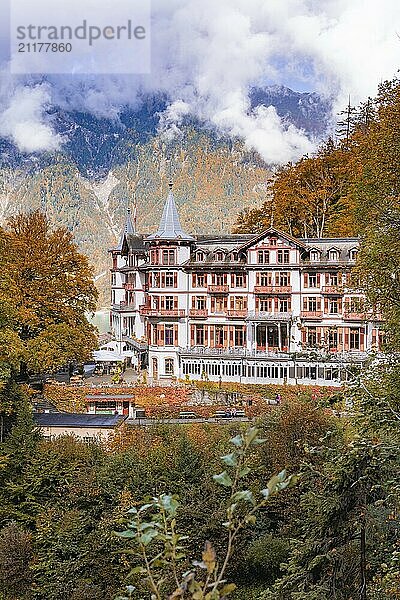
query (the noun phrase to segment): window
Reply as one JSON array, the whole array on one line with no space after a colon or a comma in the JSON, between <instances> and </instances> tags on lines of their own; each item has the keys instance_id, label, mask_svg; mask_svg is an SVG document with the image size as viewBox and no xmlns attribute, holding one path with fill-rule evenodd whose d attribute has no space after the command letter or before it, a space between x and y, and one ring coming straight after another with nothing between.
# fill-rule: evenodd
<instances>
[{"instance_id":1,"label":"window","mask_svg":"<svg viewBox=\"0 0 400 600\"><path fill-rule=\"evenodd\" d=\"M238 260L239 262L239 256L238 252L233 252L231 255L233 261L237 262Z\"/></svg>"},{"instance_id":2,"label":"window","mask_svg":"<svg viewBox=\"0 0 400 600\"><path fill-rule=\"evenodd\" d=\"M157 288L161 287L160 286L160 273L158 272L156 272L151 275L150 274L150 279L152 287Z\"/></svg>"},{"instance_id":3,"label":"window","mask_svg":"<svg viewBox=\"0 0 400 600\"><path fill-rule=\"evenodd\" d=\"M206 296L197 296L192 299L193 307L193 308L199 310L205 310L206 308Z\"/></svg>"},{"instance_id":4,"label":"window","mask_svg":"<svg viewBox=\"0 0 400 600\"><path fill-rule=\"evenodd\" d=\"M113 273L111 275L111 285L114 286L116 285L116 275L117 274Z\"/></svg>"},{"instance_id":5,"label":"window","mask_svg":"<svg viewBox=\"0 0 400 600\"><path fill-rule=\"evenodd\" d=\"M171 249L166 249L162 250L162 263L165 265L174 265L175 263L175 250Z\"/></svg>"},{"instance_id":6,"label":"window","mask_svg":"<svg viewBox=\"0 0 400 600\"><path fill-rule=\"evenodd\" d=\"M93 436L83 436L83 442L89 444L94 443L96 440L97 439Z\"/></svg>"},{"instance_id":7,"label":"window","mask_svg":"<svg viewBox=\"0 0 400 600\"><path fill-rule=\"evenodd\" d=\"M312 262L316 262L320 261L320 252L317 250L311 250L310 255L310 259Z\"/></svg>"},{"instance_id":8,"label":"window","mask_svg":"<svg viewBox=\"0 0 400 600\"><path fill-rule=\"evenodd\" d=\"M193 274L193 287L198 287L202 288L206 287L207 275L203 274Z\"/></svg>"},{"instance_id":9,"label":"window","mask_svg":"<svg viewBox=\"0 0 400 600\"><path fill-rule=\"evenodd\" d=\"M328 286L337 286L339 281L338 274L337 272L333 272L331 273L327 273L326 276L326 282Z\"/></svg>"},{"instance_id":10,"label":"window","mask_svg":"<svg viewBox=\"0 0 400 600\"><path fill-rule=\"evenodd\" d=\"M214 273L212 277L213 279L213 284L216 285L220 286L223 285L227 285L227 274L217 273L215 275Z\"/></svg>"},{"instance_id":11,"label":"window","mask_svg":"<svg viewBox=\"0 0 400 600\"><path fill-rule=\"evenodd\" d=\"M272 284L272 277L271 273L267 272L259 272L261 273L257 273L257 284L263 287L271 286Z\"/></svg>"},{"instance_id":12,"label":"window","mask_svg":"<svg viewBox=\"0 0 400 600\"><path fill-rule=\"evenodd\" d=\"M133 267L135 264L135 255L131 253L129 253L128 258L128 263L130 267Z\"/></svg>"},{"instance_id":13,"label":"window","mask_svg":"<svg viewBox=\"0 0 400 600\"><path fill-rule=\"evenodd\" d=\"M205 254L202 252L200 251L196 253L196 261L199 262L203 262L205 258Z\"/></svg>"},{"instance_id":14,"label":"window","mask_svg":"<svg viewBox=\"0 0 400 600\"><path fill-rule=\"evenodd\" d=\"M155 250L151 250L150 254L150 258L151 264L157 265L158 263L159 265L159 250L157 249L153 249Z\"/></svg>"},{"instance_id":15,"label":"window","mask_svg":"<svg viewBox=\"0 0 400 600\"><path fill-rule=\"evenodd\" d=\"M203 346L205 341L205 338L204 325L196 325L195 328L195 344L198 345Z\"/></svg>"},{"instance_id":16,"label":"window","mask_svg":"<svg viewBox=\"0 0 400 600\"><path fill-rule=\"evenodd\" d=\"M280 272L277 277L278 282L277 282L279 286L285 287L290 286L290 273L288 272Z\"/></svg>"},{"instance_id":17,"label":"window","mask_svg":"<svg viewBox=\"0 0 400 600\"><path fill-rule=\"evenodd\" d=\"M270 238L270 242L269 242L271 246L276 246L277 244L277 239L275 238Z\"/></svg>"},{"instance_id":18,"label":"window","mask_svg":"<svg viewBox=\"0 0 400 600\"><path fill-rule=\"evenodd\" d=\"M212 308L213 312L218 313L225 313L225 312L227 308L227 297L223 296L215 296L215 298L212 298Z\"/></svg>"},{"instance_id":19,"label":"window","mask_svg":"<svg viewBox=\"0 0 400 600\"><path fill-rule=\"evenodd\" d=\"M313 272L309 272L311 273L305 274L305 286L311 288L316 288L318 279L317 277L317 273ZM306 285L306 279L308 279L308 285ZM307 278L306 276L307 274Z\"/></svg>"},{"instance_id":20,"label":"window","mask_svg":"<svg viewBox=\"0 0 400 600\"><path fill-rule=\"evenodd\" d=\"M174 345L174 326L172 325L165 325L165 345Z\"/></svg>"},{"instance_id":21,"label":"window","mask_svg":"<svg viewBox=\"0 0 400 600\"><path fill-rule=\"evenodd\" d=\"M231 308L235 310L246 310L247 306L247 297L245 296L235 296L231 297Z\"/></svg>"},{"instance_id":22,"label":"window","mask_svg":"<svg viewBox=\"0 0 400 600\"><path fill-rule=\"evenodd\" d=\"M350 329L350 337L349 335L350 341L350 350L359 350L360 348L360 330L358 329Z\"/></svg>"},{"instance_id":23,"label":"window","mask_svg":"<svg viewBox=\"0 0 400 600\"><path fill-rule=\"evenodd\" d=\"M283 299L279 299L279 312L284 313L289 312L291 307L291 303L289 298L281 298Z\"/></svg>"},{"instance_id":24,"label":"window","mask_svg":"<svg viewBox=\"0 0 400 600\"><path fill-rule=\"evenodd\" d=\"M216 327L215 325L215 344L218 348L218 346L223 346L224 344L224 327L222 326L217 325Z\"/></svg>"},{"instance_id":25,"label":"window","mask_svg":"<svg viewBox=\"0 0 400 600\"><path fill-rule=\"evenodd\" d=\"M339 305L338 298L332 298L330 299L329 300L329 314L338 314L339 312Z\"/></svg>"},{"instance_id":26,"label":"window","mask_svg":"<svg viewBox=\"0 0 400 600\"><path fill-rule=\"evenodd\" d=\"M311 347L315 347L317 344L317 331L316 327L308 327L306 337L307 341L307 345Z\"/></svg>"},{"instance_id":27,"label":"window","mask_svg":"<svg viewBox=\"0 0 400 600\"><path fill-rule=\"evenodd\" d=\"M216 252L215 257L216 261L220 262L224 261L224 253L220 251L218 252Z\"/></svg>"},{"instance_id":28,"label":"window","mask_svg":"<svg viewBox=\"0 0 400 600\"><path fill-rule=\"evenodd\" d=\"M260 312L266 312L271 313L272 311L272 299L267 297L261 297L258 302L258 307Z\"/></svg>"},{"instance_id":29,"label":"window","mask_svg":"<svg viewBox=\"0 0 400 600\"><path fill-rule=\"evenodd\" d=\"M235 326L234 337L234 345L237 346L244 346L245 342L245 335L244 328L240 326Z\"/></svg>"},{"instance_id":30,"label":"window","mask_svg":"<svg viewBox=\"0 0 400 600\"><path fill-rule=\"evenodd\" d=\"M168 310L173 310L174 308L174 297L172 296L165 296L165 309Z\"/></svg>"},{"instance_id":31,"label":"window","mask_svg":"<svg viewBox=\"0 0 400 600\"><path fill-rule=\"evenodd\" d=\"M351 249L349 252L349 256L350 260L356 260L358 252L358 250L356 249Z\"/></svg>"},{"instance_id":32,"label":"window","mask_svg":"<svg viewBox=\"0 0 400 600\"><path fill-rule=\"evenodd\" d=\"M288 264L289 262L289 256L290 258L289 250L278 250L277 253L277 260L278 264Z\"/></svg>"},{"instance_id":33,"label":"window","mask_svg":"<svg viewBox=\"0 0 400 600\"><path fill-rule=\"evenodd\" d=\"M328 251L328 257L329 261L334 262L338 260L339 258L339 254L338 250L334 249L332 249Z\"/></svg>"},{"instance_id":34,"label":"window","mask_svg":"<svg viewBox=\"0 0 400 600\"><path fill-rule=\"evenodd\" d=\"M328 333L328 346L329 350L337 350L338 344L338 333L336 329L330 329Z\"/></svg>"},{"instance_id":35,"label":"window","mask_svg":"<svg viewBox=\"0 0 400 600\"><path fill-rule=\"evenodd\" d=\"M317 312L317 298L315 297L309 297L308 300L308 311L311 312Z\"/></svg>"},{"instance_id":36,"label":"window","mask_svg":"<svg viewBox=\"0 0 400 600\"><path fill-rule=\"evenodd\" d=\"M268 250L259 250L257 253L257 260L258 264L269 264L270 258L270 254Z\"/></svg>"},{"instance_id":37,"label":"window","mask_svg":"<svg viewBox=\"0 0 400 600\"><path fill-rule=\"evenodd\" d=\"M233 274L233 287L240 288L242 288L246 286L246 275L243 273Z\"/></svg>"},{"instance_id":38,"label":"window","mask_svg":"<svg viewBox=\"0 0 400 600\"><path fill-rule=\"evenodd\" d=\"M169 358L165 359L165 374L168 375L173 375L174 373L174 361L172 358Z\"/></svg>"},{"instance_id":39,"label":"window","mask_svg":"<svg viewBox=\"0 0 400 600\"><path fill-rule=\"evenodd\" d=\"M176 273L172 272L165 272L167 273L163 274L164 282L164 286L162 287L172 287L170 288L176 287Z\"/></svg>"}]
</instances>

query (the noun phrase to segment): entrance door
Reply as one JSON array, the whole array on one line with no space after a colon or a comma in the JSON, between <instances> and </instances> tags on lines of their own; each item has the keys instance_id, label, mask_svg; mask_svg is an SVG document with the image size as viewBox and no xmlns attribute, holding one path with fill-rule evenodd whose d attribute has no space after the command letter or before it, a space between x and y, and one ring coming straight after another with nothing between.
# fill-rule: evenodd
<instances>
[{"instance_id":1,"label":"entrance door","mask_svg":"<svg viewBox=\"0 0 400 600\"><path fill-rule=\"evenodd\" d=\"M279 347L278 334L278 327L275 325L269 325L267 329L268 348L274 350L278 348Z\"/></svg>"}]
</instances>

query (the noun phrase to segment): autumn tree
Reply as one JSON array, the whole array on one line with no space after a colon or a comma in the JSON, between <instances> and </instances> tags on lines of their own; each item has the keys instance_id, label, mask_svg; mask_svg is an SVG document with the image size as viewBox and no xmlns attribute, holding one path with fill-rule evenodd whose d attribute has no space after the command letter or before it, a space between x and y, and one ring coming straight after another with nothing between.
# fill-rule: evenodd
<instances>
[{"instance_id":1,"label":"autumn tree","mask_svg":"<svg viewBox=\"0 0 400 600\"><path fill-rule=\"evenodd\" d=\"M10 219L5 229L0 231L3 278L7 283L0 291L4 306L10 306L9 327L0 331L0 335L9 336L17 347L17 354L24 350L25 358L21 362L33 371L54 370L73 360L83 360L89 356L96 343L93 327L89 325L85 314L95 311L97 294L92 278L92 271L85 256L79 253L70 232L63 228L52 229L45 215L38 211L27 214L20 214Z\"/></svg>"},{"instance_id":2,"label":"autumn tree","mask_svg":"<svg viewBox=\"0 0 400 600\"><path fill-rule=\"evenodd\" d=\"M266 200L260 209L255 209L239 216L236 227L237 231L253 231L269 227L272 219L275 226L295 236L320 238L330 235L348 235L353 233L354 226L352 212L347 195L353 171L356 167L356 161L348 159L353 156L347 153L345 146L341 143L334 144L333 140L329 140L312 156L306 156L294 164L290 163L278 171L271 187L272 195L272 209L270 199Z\"/></svg>"}]
</instances>

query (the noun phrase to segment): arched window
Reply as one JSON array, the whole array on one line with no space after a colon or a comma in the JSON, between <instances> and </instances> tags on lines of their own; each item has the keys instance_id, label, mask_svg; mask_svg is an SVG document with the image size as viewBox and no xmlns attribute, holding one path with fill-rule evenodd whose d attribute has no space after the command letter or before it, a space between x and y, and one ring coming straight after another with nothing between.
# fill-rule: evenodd
<instances>
[{"instance_id":1,"label":"arched window","mask_svg":"<svg viewBox=\"0 0 400 600\"><path fill-rule=\"evenodd\" d=\"M203 262L205 258L205 256L204 252L200 251L199 250L196 254L196 261L199 262Z\"/></svg>"},{"instance_id":2,"label":"arched window","mask_svg":"<svg viewBox=\"0 0 400 600\"><path fill-rule=\"evenodd\" d=\"M215 256L216 260L216 261L221 262L224 260L224 253L220 251L218 251Z\"/></svg>"}]
</instances>

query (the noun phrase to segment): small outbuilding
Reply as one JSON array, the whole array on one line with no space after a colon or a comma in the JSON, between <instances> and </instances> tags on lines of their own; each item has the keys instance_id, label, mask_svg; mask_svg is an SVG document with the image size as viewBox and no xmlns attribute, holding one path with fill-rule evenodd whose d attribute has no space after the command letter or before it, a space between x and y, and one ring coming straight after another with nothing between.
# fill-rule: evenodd
<instances>
[{"instance_id":1,"label":"small outbuilding","mask_svg":"<svg viewBox=\"0 0 400 600\"><path fill-rule=\"evenodd\" d=\"M121 426L126 417L122 415L104 415L73 413L63 413L34 413L33 417L44 438L51 439L64 435L73 435L86 442L99 441L106 440L108 436Z\"/></svg>"}]
</instances>

